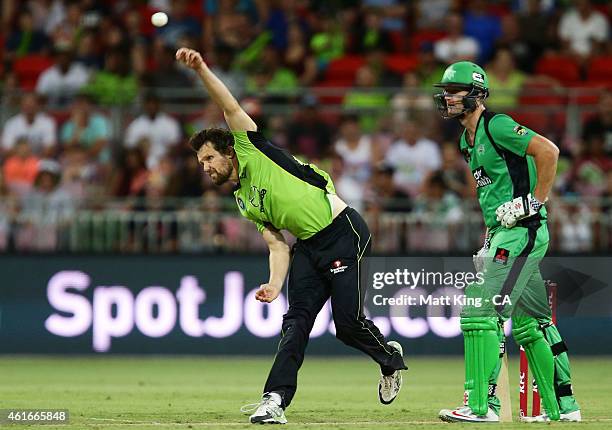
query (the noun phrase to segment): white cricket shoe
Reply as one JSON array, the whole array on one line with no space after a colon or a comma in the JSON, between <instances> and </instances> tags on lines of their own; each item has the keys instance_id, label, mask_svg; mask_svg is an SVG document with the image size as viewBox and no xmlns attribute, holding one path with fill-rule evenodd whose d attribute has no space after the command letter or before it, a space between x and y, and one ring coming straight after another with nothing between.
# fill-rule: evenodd
<instances>
[{"instance_id":1,"label":"white cricket shoe","mask_svg":"<svg viewBox=\"0 0 612 430\"><path fill-rule=\"evenodd\" d=\"M581 422L581 412L582 411L578 410L567 413L568 414L561 413L559 421L570 422ZM521 417L520 420L527 423L544 422L551 422L550 418L545 414L540 415L531 417L529 416Z\"/></svg>"},{"instance_id":2,"label":"white cricket shoe","mask_svg":"<svg viewBox=\"0 0 612 430\"><path fill-rule=\"evenodd\" d=\"M262 399L259 403L249 404L241 407L241 412L246 413L256 411L248 418L252 424L286 424L287 420L284 414L284 410L281 406L282 400L278 393L273 392L271 393L264 393Z\"/></svg>"},{"instance_id":3,"label":"white cricket shoe","mask_svg":"<svg viewBox=\"0 0 612 430\"><path fill-rule=\"evenodd\" d=\"M402 379L401 370L396 370L393 374L386 376L381 373L381 374L378 386L379 399L381 403L387 405L393 402L399 393L402 385ZM398 351L403 357L403 350L401 345L395 341L389 341L387 344Z\"/></svg>"},{"instance_id":4,"label":"white cricket shoe","mask_svg":"<svg viewBox=\"0 0 612 430\"><path fill-rule=\"evenodd\" d=\"M439 412L439 417L442 421L449 422L467 422L471 423L490 422L499 422L499 416L489 407L486 415L480 416L474 414L469 406L462 406L453 410L443 409Z\"/></svg>"}]
</instances>

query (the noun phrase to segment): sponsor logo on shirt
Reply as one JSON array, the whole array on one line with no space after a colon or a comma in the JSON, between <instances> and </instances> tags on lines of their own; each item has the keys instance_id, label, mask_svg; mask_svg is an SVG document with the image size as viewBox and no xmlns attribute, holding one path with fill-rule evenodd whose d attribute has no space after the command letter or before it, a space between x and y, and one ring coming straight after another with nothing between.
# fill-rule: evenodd
<instances>
[{"instance_id":1,"label":"sponsor logo on shirt","mask_svg":"<svg viewBox=\"0 0 612 430\"><path fill-rule=\"evenodd\" d=\"M509 250L502 248L497 248L493 261L500 264L506 265L508 261L509 255Z\"/></svg>"},{"instance_id":2,"label":"sponsor logo on shirt","mask_svg":"<svg viewBox=\"0 0 612 430\"><path fill-rule=\"evenodd\" d=\"M474 179L475 179L477 187L478 188L484 187L492 184L493 182L491 178L489 177L483 167L482 166L472 171Z\"/></svg>"},{"instance_id":3,"label":"sponsor logo on shirt","mask_svg":"<svg viewBox=\"0 0 612 430\"><path fill-rule=\"evenodd\" d=\"M518 125L513 128L513 131L520 136L523 136L527 134L527 130L522 126Z\"/></svg>"},{"instance_id":4,"label":"sponsor logo on shirt","mask_svg":"<svg viewBox=\"0 0 612 430\"><path fill-rule=\"evenodd\" d=\"M332 264L332 268L329 270L334 274L341 273L345 271L345 270L348 266L341 264L343 263L339 260L335 260Z\"/></svg>"},{"instance_id":5,"label":"sponsor logo on shirt","mask_svg":"<svg viewBox=\"0 0 612 430\"><path fill-rule=\"evenodd\" d=\"M259 208L260 212L264 213L264 199L268 189L260 189L256 186L252 184L249 194L249 200L250 204L254 207Z\"/></svg>"}]
</instances>

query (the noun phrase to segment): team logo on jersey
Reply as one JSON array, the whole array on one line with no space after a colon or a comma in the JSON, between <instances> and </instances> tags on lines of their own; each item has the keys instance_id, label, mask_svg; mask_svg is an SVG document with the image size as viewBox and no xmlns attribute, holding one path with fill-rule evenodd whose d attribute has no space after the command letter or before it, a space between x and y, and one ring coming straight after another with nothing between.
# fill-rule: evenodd
<instances>
[{"instance_id":1,"label":"team logo on jersey","mask_svg":"<svg viewBox=\"0 0 612 430\"><path fill-rule=\"evenodd\" d=\"M472 171L474 179L475 179L477 187L478 188L484 187L492 184L493 182L491 178L489 177L483 167L482 166Z\"/></svg>"},{"instance_id":2,"label":"team logo on jersey","mask_svg":"<svg viewBox=\"0 0 612 430\"><path fill-rule=\"evenodd\" d=\"M329 270L334 274L341 273L345 271L345 270L348 266L341 264L343 263L339 260L335 260L332 264L332 268Z\"/></svg>"},{"instance_id":3,"label":"team logo on jersey","mask_svg":"<svg viewBox=\"0 0 612 430\"><path fill-rule=\"evenodd\" d=\"M509 255L509 250L502 248L497 248L493 261L500 264L506 265L508 261Z\"/></svg>"},{"instance_id":4,"label":"team logo on jersey","mask_svg":"<svg viewBox=\"0 0 612 430\"><path fill-rule=\"evenodd\" d=\"M520 136L523 136L527 134L527 131L523 126L519 125L518 125L513 128L513 131Z\"/></svg>"},{"instance_id":5,"label":"team logo on jersey","mask_svg":"<svg viewBox=\"0 0 612 430\"><path fill-rule=\"evenodd\" d=\"M249 194L249 200L250 204L254 207L259 208L260 212L264 213L264 199L268 189L260 189L256 186L252 184Z\"/></svg>"},{"instance_id":6,"label":"team logo on jersey","mask_svg":"<svg viewBox=\"0 0 612 430\"><path fill-rule=\"evenodd\" d=\"M477 147L477 151L479 155L483 155L485 151L485 148L483 144L479 144L478 149Z\"/></svg>"},{"instance_id":7,"label":"team logo on jersey","mask_svg":"<svg viewBox=\"0 0 612 430\"><path fill-rule=\"evenodd\" d=\"M239 207L241 210L245 210L245 204L243 200L239 197L237 197L237 203Z\"/></svg>"}]
</instances>

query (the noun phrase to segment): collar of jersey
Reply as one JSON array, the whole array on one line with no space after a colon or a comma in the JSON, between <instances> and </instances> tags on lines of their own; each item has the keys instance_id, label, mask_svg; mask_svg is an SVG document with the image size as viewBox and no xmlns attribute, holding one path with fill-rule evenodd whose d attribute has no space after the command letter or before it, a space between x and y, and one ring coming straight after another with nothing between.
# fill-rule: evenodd
<instances>
[{"instance_id":1,"label":"collar of jersey","mask_svg":"<svg viewBox=\"0 0 612 430\"><path fill-rule=\"evenodd\" d=\"M467 139L467 135L466 137L466 141L468 148L474 148L476 143L476 137L478 130L479 125L481 120L482 120L485 111L483 110L481 113L481 114L478 119L475 129L475 132L473 138L473 145L470 145L469 140ZM466 136L468 133L466 128Z\"/></svg>"},{"instance_id":2,"label":"collar of jersey","mask_svg":"<svg viewBox=\"0 0 612 430\"><path fill-rule=\"evenodd\" d=\"M238 180L237 184L234 186L233 191L234 192L235 192L240 189L241 185L240 180L242 178L246 178L246 169L243 165L245 164L239 162L238 177L239 177Z\"/></svg>"}]
</instances>

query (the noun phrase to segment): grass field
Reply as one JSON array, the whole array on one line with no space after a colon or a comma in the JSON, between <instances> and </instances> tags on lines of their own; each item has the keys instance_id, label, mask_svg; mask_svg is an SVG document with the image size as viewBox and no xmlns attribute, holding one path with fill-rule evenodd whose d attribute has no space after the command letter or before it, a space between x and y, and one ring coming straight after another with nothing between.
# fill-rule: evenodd
<instances>
[{"instance_id":1,"label":"grass field","mask_svg":"<svg viewBox=\"0 0 612 430\"><path fill-rule=\"evenodd\" d=\"M105 357L45 358L17 357L0 357L0 408L61 408L70 410L70 425L53 425L44 428L69 429L95 428L100 429L180 429L251 428L246 416L238 412L241 405L257 401L272 358L138 358ZM328 359L307 357L300 375L300 388L291 407L287 410L288 428L327 429L404 429L439 428L443 426L469 427L467 425L445 424L437 420L438 409L457 406L462 398L463 367L462 358L408 358L409 371L404 373L404 384L401 394L391 406L384 406L378 403L376 387L378 377L376 365L365 358ZM575 391L581 404L585 422L580 424L553 423L565 429L612 429L612 386L611 357L598 358L574 358L573 365ZM517 408L518 359L511 356L511 376L514 414ZM505 429L544 425L513 423L498 426Z\"/></svg>"}]
</instances>

